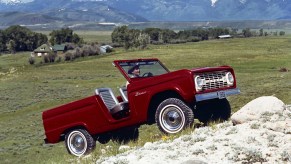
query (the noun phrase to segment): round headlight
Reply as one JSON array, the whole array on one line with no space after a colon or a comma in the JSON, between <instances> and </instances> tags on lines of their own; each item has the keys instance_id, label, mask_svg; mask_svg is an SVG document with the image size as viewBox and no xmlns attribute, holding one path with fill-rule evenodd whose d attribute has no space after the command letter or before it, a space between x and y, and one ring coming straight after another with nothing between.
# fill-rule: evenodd
<instances>
[{"instance_id":1,"label":"round headlight","mask_svg":"<svg viewBox=\"0 0 291 164\"><path fill-rule=\"evenodd\" d=\"M195 79L196 89L198 90L202 90L203 85L204 81L200 76L196 76Z\"/></svg>"},{"instance_id":2,"label":"round headlight","mask_svg":"<svg viewBox=\"0 0 291 164\"><path fill-rule=\"evenodd\" d=\"M229 73L226 73L226 76L227 82L229 85L233 85L234 83L234 78L231 72L227 72Z\"/></svg>"}]
</instances>

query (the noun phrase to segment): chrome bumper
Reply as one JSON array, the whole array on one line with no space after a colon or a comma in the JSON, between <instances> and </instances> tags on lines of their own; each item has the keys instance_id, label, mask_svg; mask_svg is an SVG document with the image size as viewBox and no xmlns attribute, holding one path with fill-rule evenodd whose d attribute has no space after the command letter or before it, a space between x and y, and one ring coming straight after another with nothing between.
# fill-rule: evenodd
<instances>
[{"instance_id":1,"label":"chrome bumper","mask_svg":"<svg viewBox=\"0 0 291 164\"><path fill-rule=\"evenodd\" d=\"M223 90L223 91L212 92L201 94L199 94L195 95L196 102L212 99L216 99L217 98L222 99L227 97L228 96L238 94L240 93L240 91L237 87L236 89Z\"/></svg>"}]
</instances>

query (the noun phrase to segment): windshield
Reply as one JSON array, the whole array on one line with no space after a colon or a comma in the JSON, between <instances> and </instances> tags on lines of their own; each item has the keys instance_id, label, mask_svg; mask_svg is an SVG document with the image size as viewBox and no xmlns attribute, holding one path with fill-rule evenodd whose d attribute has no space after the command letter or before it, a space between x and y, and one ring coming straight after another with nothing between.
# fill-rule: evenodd
<instances>
[{"instance_id":1,"label":"windshield","mask_svg":"<svg viewBox=\"0 0 291 164\"><path fill-rule=\"evenodd\" d=\"M127 74L130 78L147 77L155 76L163 74L168 73L168 70L161 65L159 61L138 61L132 62L134 61L131 61L127 62L123 62L119 64L121 67Z\"/></svg>"}]
</instances>

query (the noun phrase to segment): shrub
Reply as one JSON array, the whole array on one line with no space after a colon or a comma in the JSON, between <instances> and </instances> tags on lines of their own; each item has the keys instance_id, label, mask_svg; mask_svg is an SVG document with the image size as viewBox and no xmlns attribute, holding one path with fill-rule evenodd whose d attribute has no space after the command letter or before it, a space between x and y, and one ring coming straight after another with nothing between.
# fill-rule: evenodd
<instances>
[{"instance_id":1,"label":"shrub","mask_svg":"<svg viewBox=\"0 0 291 164\"><path fill-rule=\"evenodd\" d=\"M43 58L44 63L49 63L50 62L49 55L45 55Z\"/></svg>"},{"instance_id":2,"label":"shrub","mask_svg":"<svg viewBox=\"0 0 291 164\"><path fill-rule=\"evenodd\" d=\"M29 63L29 64L33 65L35 62L35 58L34 57L30 57L28 61Z\"/></svg>"},{"instance_id":3,"label":"shrub","mask_svg":"<svg viewBox=\"0 0 291 164\"><path fill-rule=\"evenodd\" d=\"M73 50L77 47L76 46L74 43L66 43L67 50Z\"/></svg>"},{"instance_id":4,"label":"shrub","mask_svg":"<svg viewBox=\"0 0 291 164\"><path fill-rule=\"evenodd\" d=\"M124 45L117 43L111 43L113 44L109 44L114 48L124 47L122 46Z\"/></svg>"},{"instance_id":5,"label":"shrub","mask_svg":"<svg viewBox=\"0 0 291 164\"><path fill-rule=\"evenodd\" d=\"M70 52L66 52L68 53L65 53L64 59L65 61L69 61L72 60L72 53Z\"/></svg>"},{"instance_id":6,"label":"shrub","mask_svg":"<svg viewBox=\"0 0 291 164\"><path fill-rule=\"evenodd\" d=\"M81 48L77 47L75 50L75 58L84 57L83 54L83 50Z\"/></svg>"},{"instance_id":7,"label":"shrub","mask_svg":"<svg viewBox=\"0 0 291 164\"><path fill-rule=\"evenodd\" d=\"M48 55L49 61L50 62L52 63L55 62L55 58L57 57L57 54L53 53L51 53Z\"/></svg>"},{"instance_id":8,"label":"shrub","mask_svg":"<svg viewBox=\"0 0 291 164\"><path fill-rule=\"evenodd\" d=\"M192 38L188 38L187 41L190 42L199 42L201 40L199 38L191 37Z\"/></svg>"},{"instance_id":9,"label":"shrub","mask_svg":"<svg viewBox=\"0 0 291 164\"><path fill-rule=\"evenodd\" d=\"M83 46L81 50L79 51L82 51L82 55L81 55L82 57L89 56L99 55L100 53L100 49L97 44L93 43L91 45L87 45Z\"/></svg>"},{"instance_id":10,"label":"shrub","mask_svg":"<svg viewBox=\"0 0 291 164\"><path fill-rule=\"evenodd\" d=\"M56 62L61 62L62 61L62 57L59 56Z\"/></svg>"},{"instance_id":11,"label":"shrub","mask_svg":"<svg viewBox=\"0 0 291 164\"><path fill-rule=\"evenodd\" d=\"M173 44L177 44L186 43L188 41L184 40L176 39L177 40L172 40L168 43Z\"/></svg>"},{"instance_id":12,"label":"shrub","mask_svg":"<svg viewBox=\"0 0 291 164\"><path fill-rule=\"evenodd\" d=\"M83 47L82 50L83 53L82 54L84 57L89 56L89 47L87 45Z\"/></svg>"},{"instance_id":13,"label":"shrub","mask_svg":"<svg viewBox=\"0 0 291 164\"><path fill-rule=\"evenodd\" d=\"M165 44L163 42L159 41L151 41L151 44L156 45L160 45Z\"/></svg>"},{"instance_id":14,"label":"shrub","mask_svg":"<svg viewBox=\"0 0 291 164\"><path fill-rule=\"evenodd\" d=\"M279 72L288 72L289 70L287 68L283 67L284 68L280 68Z\"/></svg>"}]
</instances>

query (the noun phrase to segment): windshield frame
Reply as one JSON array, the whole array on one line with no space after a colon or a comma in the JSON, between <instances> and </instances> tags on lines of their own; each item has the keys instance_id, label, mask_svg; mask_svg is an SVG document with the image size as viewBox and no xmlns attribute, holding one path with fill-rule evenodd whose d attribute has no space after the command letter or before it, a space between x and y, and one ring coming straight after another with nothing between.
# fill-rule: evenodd
<instances>
[{"instance_id":1,"label":"windshield frame","mask_svg":"<svg viewBox=\"0 0 291 164\"><path fill-rule=\"evenodd\" d=\"M124 63L134 63L151 62L157 62L165 71L166 72L162 74L165 74L170 72L165 65L164 65L156 58L151 58L149 59L141 59L125 60L117 60L113 61L113 65L119 69L119 70L123 75L129 82L139 79L149 78L147 77L130 77L130 76L127 71L127 69L126 71L122 65ZM155 75L157 76L161 75L160 73L159 75ZM134 66L133 64L130 66Z\"/></svg>"}]
</instances>

